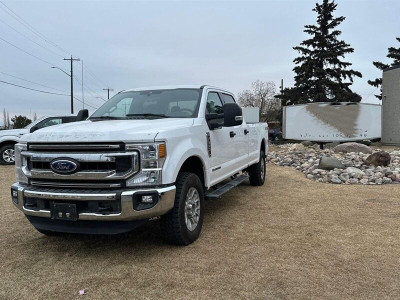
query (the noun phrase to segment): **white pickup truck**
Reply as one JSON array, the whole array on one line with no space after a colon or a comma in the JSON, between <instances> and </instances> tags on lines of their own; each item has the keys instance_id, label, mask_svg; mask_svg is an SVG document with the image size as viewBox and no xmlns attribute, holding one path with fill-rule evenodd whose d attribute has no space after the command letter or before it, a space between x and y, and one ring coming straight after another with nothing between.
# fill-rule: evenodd
<instances>
[{"instance_id":1,"label":"white pickup truck","mask_svg":"<svg viewBox=\"0 0 400 300\"><path fill-rule=\"evenodd\" d=\"M136 89L118 93L101 107L86 121L59 125L43 129L23 137L16 146L16 182L11 189L12 202L21 210L36 229L44 234L77 233L114 234L128 231L151 219L159 218L163 235L168 242L181 245L188 245L197 239L201 231L203 220L205 199L219 197L248 178L253 186L264 185L266 166L265 158L268 150L268 125L264 123L247 124L242 116L242 110L236 103L233 95L221 89L209 86L174 86L167 87Z\"/></svg>"}]
</instances>

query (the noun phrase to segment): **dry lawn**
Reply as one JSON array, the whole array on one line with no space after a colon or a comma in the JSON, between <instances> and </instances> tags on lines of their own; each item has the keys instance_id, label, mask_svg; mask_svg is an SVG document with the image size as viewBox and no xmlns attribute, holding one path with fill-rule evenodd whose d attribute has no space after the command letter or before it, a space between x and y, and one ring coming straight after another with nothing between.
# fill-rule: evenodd
<instances>
[{"instance_id":1,"label":"dry lawn","mask_svg":"<svg viewBox=\"0 0 400 300\"><path fill-rule=\"evenodd\" d=\"M399 185L379 186L354 186L321 184L305 179L302 174L292 169L269 165L268 182L264 187L255 188L245 184L228 194L219 201L207 201L204 226L200 240L187 247L177 247L164 244L161 239L156 220L128 234L108 237L86 236L46 237L37 232L12 204L9 195L9 189L14 177L12 167L0 167L0 205L1 209L0 230L0 299L7 299L202 299L400 299L400 237L399 232L400 212ZM78 296L79 289L86 289L86 295Z\"/></svg>"}]
</instances>

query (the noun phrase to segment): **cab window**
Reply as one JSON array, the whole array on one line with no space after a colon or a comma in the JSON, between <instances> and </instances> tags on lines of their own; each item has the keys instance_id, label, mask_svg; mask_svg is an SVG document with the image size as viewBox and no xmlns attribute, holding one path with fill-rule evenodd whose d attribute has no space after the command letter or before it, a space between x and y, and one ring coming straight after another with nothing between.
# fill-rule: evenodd
<instances>
[{"instance_id":1,"label":"cab window","mask_svg":"<svg viewBox=\"0 0 400 300\"><path fill-rule=\"evenodd\" d=\"M219 114L223 113L223 105L221 100L217 92L209 92L207 98L206 113L215 113Z\"/></svg>"},{"instance_id":2,"label":"cab window","mask_svg":"<svg viewBox=\"0 0 400 300\"><path fill-rule=\"evenodd\" d=\"M224 103L235 103L235 101L233 97L231 95L223 93L222 96Z\"/></svg>"},{"instance_id":3,"label":"cab window","mask_svg":"<svg viewBox=\"0 0 400 300\"><path fill-rule=\"evenodd\" d=\"M40 129L51 126L55 125L62 124L62 119L60 118L48 118L42 121L34 127L36 127Z\"/></svg>"}]
</instances>

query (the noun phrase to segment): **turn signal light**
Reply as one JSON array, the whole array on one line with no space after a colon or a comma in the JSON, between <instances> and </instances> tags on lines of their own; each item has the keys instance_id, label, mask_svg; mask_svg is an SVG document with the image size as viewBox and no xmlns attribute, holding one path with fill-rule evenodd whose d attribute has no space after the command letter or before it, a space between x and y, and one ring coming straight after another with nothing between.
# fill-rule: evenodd
<instances>
[{"instance_id":1,"label":"turn signal light","mask_svg":"<svg viewBox=\"0 0 400 300\"><path fill-rule=\"evenodd\" d=\"M165 143L161 143L163 144L159 144L159 158L165 158L166 156L166 148Z\"/></svg>"}]
</instances>

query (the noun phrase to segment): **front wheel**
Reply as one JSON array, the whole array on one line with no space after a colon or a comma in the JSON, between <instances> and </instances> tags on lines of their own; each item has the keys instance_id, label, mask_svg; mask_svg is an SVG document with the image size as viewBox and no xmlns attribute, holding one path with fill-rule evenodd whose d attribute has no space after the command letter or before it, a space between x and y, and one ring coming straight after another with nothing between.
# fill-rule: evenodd
<instances>
[{"instance_id":1,"label":"front wheel","mask_svg":"<svg viewBox=\"0 0 400 300\"><path fill-rule=\"evenodd\" d=\"M176 186L176 193L174 206L172 210L161 218L160 222L163 235L165 240L170 243L178 245L188 245L194 242L199 236L202 228L204 205L204 194L201 181L197 175L187 172L183 172L178 175Z\"/></svg>"},{"instance_id":2,"label":"front wheel","mask_svg":"<svg viewBox=\"0 0 400 300\"><path fill-rule=\"evenodd\" d=\"M259 162L249 167L249 176L250 184L254 186L261 186L264 184L266 175L266 166L265 155L263 150L261 150L260 153L260 157Z\"/></svg>"},{"instance_id":3,"label":"front wheel","mask_svg":"<svg viewBox=\"0 0 400 300\"><path fill-rule=\"evenodd\" d=\"M7 145L6 145L1 148L0 149L0 164L7 165L13 165L15 162L15 155L14 146L13 144L9 144Z\"/></svg>"}]
</instances>

